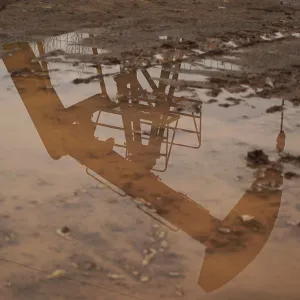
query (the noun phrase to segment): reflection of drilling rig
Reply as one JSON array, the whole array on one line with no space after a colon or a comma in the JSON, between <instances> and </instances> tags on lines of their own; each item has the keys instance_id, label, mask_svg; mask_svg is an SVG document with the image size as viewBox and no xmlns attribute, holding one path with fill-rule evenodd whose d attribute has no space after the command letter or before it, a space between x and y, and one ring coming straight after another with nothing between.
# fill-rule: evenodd
<instances>
[{"instance_id":1,"label":"reflection of drilling rig","mask_svg":"<svg viewBox=\"0 0 300 300\"><path fill-rule=\"evenodd\" d=\"M163 183L151 170L155 167L157 160L162 154L165 158L165 170L167 166L176 133L180 119L187 117L193 120L195 127L185 132L196 135L199 148L201 143L201 107L199 116L193 112L189 113L176 111L177 104L183 99L174 97L174 90L171 86L166 94L167 86L163 81L156 86L147 71L143 69L143 74L154 92L150 94L142 89L138 82L135 70L123 69L115 79L119 93L117 101L111 101L107 94L103 77L100 77L101 92L70 107L65 108L51 85L46 63L31 62L36 57L27 43L7 45L4 49L22 48L11 56L7 56L3 60L30 116L50 156L54 159L59 159L63 156L69 155L87 168L88 173L121 193L137 198L143 198L154 209L149 213L172 228L177 227L215 252L206 255L199 282L204 289L209 291L219 287L232 279L253 260L263 247L274 225L280 204L281 192L266 193L262 196L247 192L222 222L210 215L208 211L184 195L175 191ZM219 235L217 228L224 226L242 227L238 222L237 211L241 214L247 214L259 217L264 226L264 233L247 231L243 234L245 244L239 251L226 252L226 244L216 246L215 241ZM117 115L122 118L123 127L113 126L115 130L124 130L126 144L116 145L113 139L100 140L95 137L96 126L107 127L108 125L100 121L102 112ZM176 62L173 69L178 72L169 71L173 63L163 65L160 78L178 79L180 64ZM125 147L126 151L125 157L115 152L114 147ZM18 72L12 72L19 69L30 70L28 76L18 76ZM150 130L146 136L142 132L141 124L150 125ZM231 235L222 238L229 242L237 238ZM95 113L98 115L96 121L91 120ZM142 143L143 138L148 140L147 145ZM162 145L165 145L165 151L161 153ZM43 78L35 74L44 74ZM97 72L101 75L100 67Z\"/></svg>"}]
</instances>

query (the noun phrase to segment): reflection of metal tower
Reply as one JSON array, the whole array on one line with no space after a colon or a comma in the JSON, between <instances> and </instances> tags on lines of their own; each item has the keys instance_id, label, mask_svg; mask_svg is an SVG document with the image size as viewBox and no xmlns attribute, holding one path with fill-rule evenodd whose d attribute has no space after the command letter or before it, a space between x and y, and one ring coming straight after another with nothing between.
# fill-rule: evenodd
<instances>
[{"instance_id":1,"label":"reflection of metal tower","mask_svg":"<svg viewBox=\"0 0 300 300\"><path fill-rule=\"evenodd\" d=\"M149 79L149 84L153 86L154 93L150 96L139 86L135 71L123 70L115 80L118 86L119 96L116 103L107 96L104 83L100 80L101 92L70 107L65 108L51 85L49 76L41 77L35 75L42 72L42 64L33 62L35 55L27 43L7 45L6 50L17 48L22 50L3 58L4 63L27 110L50 156L55 160L67 155L74 159L123 193L136 198L142 198L150 204L159 220L177 227L208 248L210 252L206 254L198 283L208 292L220 287L231 280L253 261L266 242L274 226L281 200L281 191L265 191L261 193L246 192L224 220L217 220L204 208L191 199L167 186L151 171L160 152L165 132L168 127L176 128L176 123L180 118L193 117L171 109L177 106L172 87L166 92L167 85L161 81L157 87L150 80L150 75L143 71L144 76ZM114 151L114 140L110 138L102 141L95 138L94 134L97 125L102 126L107 124L99 124L92 121L92 115L103 112L117 113L122 117L125 134L127 153L126 159ZM257 231L242 225L238 213L245 214L256 216L263 227L263 231ZM141 145L141 135L137 134L141 127L141 121L150 123L151 128L148 139L148 145ZM279 183L283 180L277 173L271 172L264 180L274 180ZM17 69L30 70L29 76L20 76L11 72ZM225 235L217 230L220 227L231 228L231 232ZM162 68L161 78L169 78L170 72ZM199 143L201 127L197 127L196 133ZM174 80L178 79L178 72L172 75Z\"/></svg>"}]
</instances>

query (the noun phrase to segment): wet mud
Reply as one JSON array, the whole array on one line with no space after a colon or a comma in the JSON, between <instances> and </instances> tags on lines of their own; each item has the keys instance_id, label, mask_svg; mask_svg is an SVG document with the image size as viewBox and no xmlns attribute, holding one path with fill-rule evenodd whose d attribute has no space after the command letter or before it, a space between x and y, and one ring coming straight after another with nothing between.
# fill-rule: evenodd
<instances>
[{"instance_id":1,"label":"wet mud","mask_svg":"<svg viewBox=\"0 0 300 300\"><path fill-rule=\"evenodd\" d=\"M76 6L70 1L66 8L56 2L41 1L37 3L28 2L26 10L21 2L9 3L1 13L1 24L0 99L1 112L0 191L0 292L4 299L188 299L271 299L278 298L299 299L299 271L300 213L298 201L300 192L299 108L298 103L299 62L290 49L283 67L274 54L273 62L262 62L261 51L278 47L284 49L299 45L297 1L293 7L267 2L254 2L237 16L234 12L240 6L234 1L205 3L193 1L194 7L201 6L204 10L200 17L215 9L214 18L227 12L234 18L223 28L210 18L205 36L185 26L180 16L189 7L185 1L169 10L168 1L114 2L109 11L98 13L110 16L111 28L89 29L60 34L59 30L77 29L72 20L81 12L87 27L94 27L96 20L92 7L80 0ZM56 16L57 26L51 28L29 26L30 38L18 39L22 31L18 22L13 33L5 32L8 20L13 21L12 13L22 7L29 16L44 14L45 23ZM130 21L121 16L133 7L139 10L145 34L132 27L117 40L113 36ZM229 30L246 12L253 19L252 38L247 32L239 38ZM192 11L187 16L187 26L196 21ZM58 12L70 12L69 17L61 21ZM181 24L175 34L171 29L172 22ZM163 6L166 19L159 19L159 10ZM121 5L125 9L115 16L116 5ZM270 12L263 26L258 19ZM159 31L167 21L172 35L165 29ZM152 8L146 18L145 7ZM285 15L285 22L275 23ZM45 38L52 30L55 35ZM98 8L106 6L97 2ZM246 25L241 22L241 31Z\"/></svg>"}]
</instances>

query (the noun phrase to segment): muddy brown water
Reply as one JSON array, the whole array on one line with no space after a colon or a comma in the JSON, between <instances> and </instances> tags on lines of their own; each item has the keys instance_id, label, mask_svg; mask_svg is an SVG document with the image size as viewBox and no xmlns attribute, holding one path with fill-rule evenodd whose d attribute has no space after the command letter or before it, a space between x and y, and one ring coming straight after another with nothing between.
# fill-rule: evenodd
<instances>
[{"instance_id":1,"label":"muddy brown water","mask_svg":"<svg viewBox=\"0 0 300 300\"><path fill-rule=\"evenodd\" d=\"M99 53L103 50L77 44L80 35L73 33L34 43L21 43L4 45L5 54L0 63L1 88L0 103L1 108L0 195L1 210L0 217L0 290L5 299L177 299L268 299L279 298L298 299L300 255L298 249L300 240L299 177L285 179L284 174L289 171L299 175L299 108L278 99L263 99L255 96L255 87L243 86L242 92L234 93L224 89L212 96L209 86L202 88L209 81L209 72L240 71L239 62L230 56L231 62L224 63L211 59L206 59L181 62L173 59L185 56L174 49L171 56L158 53L153 59L162 61L148 68L128 67L128 62L123 61L118 65L96 65L81 60L82 55ZM245 159L248 152L260 148L269 156L269 164L250 169ZM281 158L287 154L293 154L296 159L283 163ZM42 60L38 57L55 50L57 55ZM269 107L283 105L283 109L266 114Z\"/></svg>"}]
</instances>

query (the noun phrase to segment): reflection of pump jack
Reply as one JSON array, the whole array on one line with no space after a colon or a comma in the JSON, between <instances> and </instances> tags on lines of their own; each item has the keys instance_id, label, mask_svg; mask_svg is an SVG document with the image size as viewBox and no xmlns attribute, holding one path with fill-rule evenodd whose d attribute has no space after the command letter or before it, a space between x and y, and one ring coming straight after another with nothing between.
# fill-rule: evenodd
<instances>
[{"instance_id":1,"label":"reflection of pump jack","mask_svg":"<svg viewBox=\"0 0 300 300\"><path fill-rule=\"evenodd\" d=\"M229 213L225 220L221 221L210 215L208 211L184 195L173 190L162 182L150 170L154 165L163 135L163 131L173 122L177 122L182 115L170 111L174 98L172 93L165 96L166 84L160 83L154 93L154 101L148 97L145 106L141 104L141 99L145 100L145 94L138 86L138 82L135 78L130 80L134 88L127 92L127 79L122 76L115 78L123 97L119 97L119 102L112 102L106 94L104 83L99 82L102 88L102 94L97 94L68 108L64 107L51 85L49 76L41 77L37 76L33 73L26 77L10 75L33 122L51 158L58 159L64 155L68 155L126 194L136 198L143 198L154 208L160 221L168 224L172 228L177 227L213 251L206 254L198 284L208 291L218 288L232 279L238 274L253 260L263 247L271 232L278 212L282 192L268 193L266 190L263 196L248 192ZM122 116L128 148L128 156L124 158L113 150L114 140L98 141L93 134L97 124L91 121L92 114L101 111L117 113ZM26 69L46 73L38 62L32 62L35 56L29 45L24 43L8 45L5 49L22 48L11 56L7 56L3 60L9 72L19 69ZM150 146L146 149L150 154L145 155L145 147L135 147L141 136L136 134L140 129L137 121L143 119L152 124L149 141ZM243 226L238 215L249 214L257 217L264 228L263 232L257 232ZM227 235L218 232L217 228L225 226L234 229ZM237 243L242 240L237 251L231 251L229 245ZM169 76L167 71L162 70L161 77ZM131 93L133 89L138 94L140 98ZM199 136L200 128L196 134ZM144 162L150 157L150 161Z\"/></svg>"}]
</instances>

